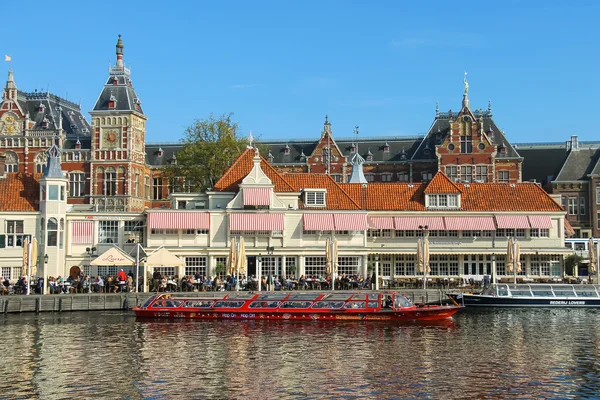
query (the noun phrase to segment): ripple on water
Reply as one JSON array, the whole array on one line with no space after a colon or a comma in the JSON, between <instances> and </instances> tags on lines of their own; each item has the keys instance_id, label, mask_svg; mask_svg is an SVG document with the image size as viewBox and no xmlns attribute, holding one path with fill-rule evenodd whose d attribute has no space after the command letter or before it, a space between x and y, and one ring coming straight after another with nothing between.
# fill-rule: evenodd
<instances>
[{"instance_id":1,"label":"ripple on water","mask_svg":"<svg viewBox=\"0 0 600 400\"><path fill-rule=\"evenodd\" d=\"M5 389L0 396L11 398L216 398L385 398L560 397L564 398L594 396L600 392L600 343L599 312L595 310L509 310L473 311L465 310L448 323L431 325L371 323L212 321L165 321L137 320L127 313L80 313L11 315L0 317L5 349L0 369Z\"/></svg>"}]
</instances>

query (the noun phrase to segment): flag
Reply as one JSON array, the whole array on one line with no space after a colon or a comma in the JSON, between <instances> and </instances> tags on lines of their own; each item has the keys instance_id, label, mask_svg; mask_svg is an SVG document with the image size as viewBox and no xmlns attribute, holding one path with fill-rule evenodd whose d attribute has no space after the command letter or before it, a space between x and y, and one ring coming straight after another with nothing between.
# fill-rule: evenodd
<instances>
[{"instance_id":1,"label":"flag","mask_svg":"<svg viewBox=\"0 0 600 400\"><path fill-rule=\"evenodd\" d=\"M12 61L12 57L8 55L5 55L5 62L10 62Z\"/></svg>"}]
</instances>

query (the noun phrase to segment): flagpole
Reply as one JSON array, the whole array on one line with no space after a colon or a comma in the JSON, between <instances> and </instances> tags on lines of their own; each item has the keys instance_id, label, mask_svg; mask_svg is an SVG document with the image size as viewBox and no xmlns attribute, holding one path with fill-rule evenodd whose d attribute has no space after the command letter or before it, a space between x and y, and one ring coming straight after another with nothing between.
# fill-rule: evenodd
<instances>
[{"instance_id":1,"label":"flagpole","mask_svg":"<svg viewBox=\"0 0 600 400\"><path fill-rule=\"evenodd\" d=\"M599 265L600 247L600 243L596 242L594 244L594 248L596 255L596 284L600 284L600 270Z\"/></svg>"},{"instance_id":2,"label":"flagpole","mask_svg":"<svg viewBox=\"0 0 600 400\"><path fill-rule=\"evenodd\" d=\"M138 242L136 245L136 273L135 288L135 292L138 293L139 283L139 248L140 244Z\"/></svg>"}]
</instances>

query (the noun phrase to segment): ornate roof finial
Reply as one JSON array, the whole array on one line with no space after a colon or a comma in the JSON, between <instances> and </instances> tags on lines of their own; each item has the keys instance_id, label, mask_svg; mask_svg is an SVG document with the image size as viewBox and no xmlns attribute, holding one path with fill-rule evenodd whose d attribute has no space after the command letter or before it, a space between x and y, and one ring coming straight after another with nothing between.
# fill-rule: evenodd
<instances>
[{"instance_id":1,"label":"ornate roof finial","mask_svg":"<svg viewBox=\"0 0 600 400\"><path fill-rule=\"evenodd\" d=\"M467 72L464 73L463 83L464 87L464 91L462 105L463 108L469 108L469 104L468 95L469 85L467 79Z\"/></svg>"},{"instance_id":2,"label":"ornate roof finial","mask_svg":"<svg viewBox=\"0 0 600 400\"><path fill-rule=\"evenodd\" d=\"M439 115L439 103L437 100L436 103L435 116L438 117Z\"/></svg>"},{"instance_id":3,"label":"ornate roof finial","mask_svg":"<svg viewBox=\"0 0 600 400\"><path fill-rule=\"evenodd\" d=\"M124 48L121 37L121 33L118 36L118 41L116 45L117 67L123 67L123 50Z\"/></svg>"},{"instance_id":4,"label":"ornate roof finial","mask_svg":"<svg viewBox=\"0 0 600 400\"><path fill-rule=\"evenodd\" d=\"M325 115L325 124L326 124L330 123L328 121L328 115Z\"/></svg>"},{"instance_id":5,"label":"ornate roof finial","mask_svg":"<svg viewBox=\"0 0 600 400\"><path fill-rule=\"evenodd\" d=\"M492 110L491 99L488 100L488 104L487 113L491 116L492 114Z\"/></svg>"},{"instance_id":6,"label":"ornate roof finial","mask_svg":"<svg viewBox=\"0 0 600 400\"><path fill-rule=\"evenodd\" d=\"M247 148L253 148L253 144L254 140L252 133L252 131L250 131L248 138L248 143Z\"/></svg>"}]
</instances>

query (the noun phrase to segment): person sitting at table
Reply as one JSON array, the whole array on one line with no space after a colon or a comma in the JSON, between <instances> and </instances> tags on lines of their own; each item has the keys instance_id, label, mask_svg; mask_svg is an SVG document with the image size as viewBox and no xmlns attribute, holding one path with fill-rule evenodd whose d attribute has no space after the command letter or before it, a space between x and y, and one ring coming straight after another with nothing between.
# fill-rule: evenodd
<instances>
[{"instance_id":1,"label":"person sitting at table","mask_svg":"<svg viewBox=\"0 0 600 400\"><path fill-rule=\"evenodd\" d=\"M0 287L1 295L8 295L9 293L9 287L8 280L4 280L6 279L4 277L0 277Z\"/></svg>"},{"instance_id":2,"label":"person sitting at table","mask_svg":"<svg viewBox=\"0 0 600 400\"><path fill-rule=\"evenodd\" d=\"M90 289L91 286L90 277L89 275L86 275L82 281L82 293L89 293Z\"/></svg>"},{"instance_id":3,"label":"person sitting at table","mask_svg":"<svg viewBox=\"0 0 600 400\"><path fill-rule=\"evenodd\" d=\"M276 276L274 279L274 283L273 283L275 292L276 291L278 291L282 290L282 285L280 280L279 277Z\"/></svg>"},{"instance_id":4,"label":"person sitting at table","mask_svg":"<svg viewBox=\"0 0 600 400\"><path fill-rule=\"evenodd\" d=\"M301 275L301 276L298 282L298 289L304 289L308 288L308 284L304 275Z\"/></svg>"}]
</instances>

